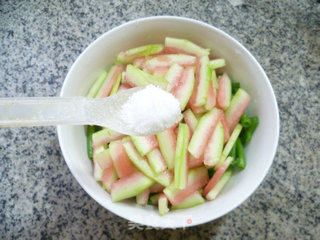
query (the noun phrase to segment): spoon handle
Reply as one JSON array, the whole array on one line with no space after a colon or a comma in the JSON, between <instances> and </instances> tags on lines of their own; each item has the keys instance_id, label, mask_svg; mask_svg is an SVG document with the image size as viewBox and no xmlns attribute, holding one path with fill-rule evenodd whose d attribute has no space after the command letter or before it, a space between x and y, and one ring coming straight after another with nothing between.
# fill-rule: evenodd
<instances>
[{"instance_id":1,"label":"spoon handle","mask_svg":"<svg viewBox=\"0 0 320 240\"><path fill-rule=\"evenodd\" d=\"M43 97L36 98L0 98L0 127L11 126L41 126L64 125L79 125L88 124L86 117L86 113L87 99L82 97L75 98Z\"/></svg>"},{"instance_id":2,"label":"spoon handle","mask_svg":"<svg viewBox=\"0 0 320 240\"><path fill-rule=\"evenodd\" d=\"M121 111L122 107L134 93L142 89L142 87L135 87L105 98L97 98L75 97L64 98L56 97L24 98L0 98L0 127L19 126L42 126L65 125L96 125L106 127L114 131L128 135L141 135L141 133L132 128L129 124L123 121ZM151 129L147 134L150 135L154 134Z\"/></svg>"}]
</instances>

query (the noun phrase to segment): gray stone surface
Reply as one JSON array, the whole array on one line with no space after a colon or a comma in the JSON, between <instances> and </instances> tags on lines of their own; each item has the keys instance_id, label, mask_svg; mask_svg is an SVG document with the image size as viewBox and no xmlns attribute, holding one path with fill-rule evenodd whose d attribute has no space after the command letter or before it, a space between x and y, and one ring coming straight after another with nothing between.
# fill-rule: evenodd
<instances>
[{"instance_id":1,"label":"gray stone surface","mask_svg":"<svg viewBox=\"0 0 320 240\"><path fill-rule=\"evenodd\" d=\"M104 209L88 196L72 176L62 157L59 147L55 127L21 128L0 128L0 239L156 239L319 239L320 233L320 179L319 174L320 148L320 103L320 4L316 1L272 1L243 1L244 5L232 6L231 1L189 1L185 0L149 1L101 1L84 1L0 1L0 97L27 96L57 96L67 72L77 57L89 43L106 31L126 21L146 16L159 15L175 15L189 17L205 21L231 34L247 47L259 61L267 72L276 94L280 111L281 127L279 146L272 168L259 188L245 203L229 214L213 222L184 230L166 230L132 229L128 222Z\"/></svg>"}]
</instances>

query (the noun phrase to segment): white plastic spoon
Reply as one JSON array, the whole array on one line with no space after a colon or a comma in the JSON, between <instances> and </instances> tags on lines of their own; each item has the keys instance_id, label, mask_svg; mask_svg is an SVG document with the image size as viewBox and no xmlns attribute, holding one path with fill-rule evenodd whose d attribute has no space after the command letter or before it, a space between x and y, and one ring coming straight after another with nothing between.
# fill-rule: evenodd
<instances>
[{"instance_id":1,"label":"white plastic spoon","mask_svg":"<svg viewBox=\"0 0 320 240\"><path fill-rule=\"evenodd\" d=\"M64 125L97 125L106 127L118 132L130 135L151 135L164 130L165 126L161 125L153 129L143 130L136 129L122 119L121 114L120 114L123 104L127 102L133 94L144 89L145 88L137 87L119 93L106 98L94 98L96 99L82 97L64 98L55 97L39 98L0 98L0 126L41 126ZM175 124L175 120L168 119L171 125Z\"/></svg>"}]
</instances>

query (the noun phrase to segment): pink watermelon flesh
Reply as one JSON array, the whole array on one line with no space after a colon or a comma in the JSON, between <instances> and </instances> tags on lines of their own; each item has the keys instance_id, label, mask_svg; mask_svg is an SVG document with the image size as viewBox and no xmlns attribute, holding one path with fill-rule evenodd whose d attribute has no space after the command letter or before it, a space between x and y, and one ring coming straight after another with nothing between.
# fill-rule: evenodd
<instances>
[{"instance_id":1,"label":"pink watermelon flesh","mask_svg":"<svg viewBox=\"0 0 320 240\"><path fill-rule=\"evenodd\" d=\"M214 108L203 116L200 119L190 141L188 149L191 154L196 158L200 158L203 154L206 146L207 146L208 141L216 125L220 119L221 118L222 110L215 108Z\"/></svg>"},{"instance_id":2,"label":"pink watermelon flesh","mask_svg":"<svg viewBox=\"0 0 320 240\"><path fill-rule=\"evenodd\" d=\"M119 92L130 89L131 87L130 86L125 84L121 84L118 89L118 93Z\"/></svg>"},{"instance_id":3,"label":"pink watermelon flesh","mask_svg":"<svg viewBox=\"0 0 320 240\"><path fill-rule=\"evenodd\" d=\"M98 153L94 153L93 157L95 162L97 162L101 168L103 170L111 166L112 164L112 159L110 155L109 149L106 149Z\"/></svg>"},{"instance_id":4,"label":"pink watermelon flesh","mask_svg":"<svg viewBox=\"0 0 320 240\"><path fill-rule=\"evenodd\" d=\"M112 184L111 189L111 198L113 202L115 202L135 196L139 194L151 186L154 182L154 181L144 175L143 173L139 172L134 172L132 174L122 178Z\"/></svg>"},{"instance_id":5,"label":"pink watermelon flesh","mask_svg":"<svg viewBox=\"0 0 320 240\"><path fill-rule=\"evenodd\" d=\"M194 87L195 83L194 72L194 67L186 67L183 71L177 83L170 92L179 100L181 106L181 110L184 110L192 94Z\"/></svg>"},{"instance_id":6,"label":"pink watermelon flesh","mask_svg":"<svg viewBox=\"0 0 320 240\"><path fill-rule=\"evenodd\" d=\"M136 196L136 200L137 204L144 206L148 203L148 202L150 191L151 190L147 189L145 190Z\"/></svg>"},{"instance_id":7,"label":"pink watermelon flesh","mask_svg":"<svg viewBox=\"0 0 320 240\"><path fill-rule=\"evenodd\" d=\"M148 60L147 59L146 65L146 67L149 71L153 72L155 68L160 67L169 67L175 62L180 65L183 66L191 66L195 65L196 61L196 57L188 55L176 54L169 54L167 55L159 55L155 57Z\"/></svg>"},{"instance_id":8,"label":"pink watermelon flesh","mask_svg":"<svg viewBox=\"0 0 320 240\"><path fill-rule=\"evenodd\" d=\"M137 149L141 156L145 156L145 155L158 147L158 142L154 134L150 136L130 136L131 139L133 143Z\"/></svg>"},{"instance_id":9,"label":"pink watermelon flesh","mask_svg":"<svg viewBox=\"0 0 320 240\"><path fill-rule=\"evenodd\" d=\"M176 125L173 129L174 134L177 136L178 132L178 127Z\"/></svg>"},{"instance_id":10,"label":"pink watermelon flesh","mask_svg":"<svg viewBox=\"0 0 320 240\"><path fill-rule=\"evenodd\" d=\"M146 86L150 83L142 76L147 73L145 73L140 69L130 64L126 66L125 77L125 81L123 82L131 87L144 86Z\"/></svg>"},{"instance_id":11,"label":"pink watermelon flesh","mask_svg":"<svg viewBox=\"0 0 320 240\"><path fill-rule=\"evenodd\" d=\"M199 157L201 158L197 158L193 157L189 152L188 157L188 167L189 169L201 166L203 165L203 156Z\"/></svg>"},{"instance_id":12,"label":"pink watermelon flesh","mask_svg":"<svg viewBox=\"0 0 320 240\"><path fill-rule=\"evenodd\" d=\"M187 165L188 169L194 168L195 167L202 166L203 164L203 156L199 157L201 158L196 158L189 152L188 151L187 158ZM191 110L189 109L190 110L189 116L185 117L184 118L184 119L187 124L189 128L190 134L190 140L192 136L194 129L192 132L191 128L193 128L189 126L187 120L188 122L188 117L193 118L194 123L193 124L195 129L198 122L198 121L194 115L193 114Z\"/></svg>"},{"instance_id":13,"label":"pink watermelon flesh","mask_svg":"<svg viewBox=\"0 0 320 240\"><path fill-rule=\"evenodd\" d=\"M182 190L172 187L172 185L164 189L164 193L167 197L172 205L176 205L180 203L185 199L201 188L206 185L209 179L207 169L203 167L197 167L199 168L194 168L189 170L188 175L188 182L186 188L182 189Z\"/></svg>"},{"instance_id":14,"label":"pink watermelon flesh","mask_svg":"<svg viewBox=\"0 0 320 240\"><path fill-rule=\"evenodd\" d=\"M216 126L210 138L209 139L207 146L204 152L204 162L205 166L209 167L213 167L216 163L217 164L220 159L220 157L222 153L224 142L224 130L220 120Z\"/></svg>"},{"instance_id":15,"label":"pink watermelon flesh","mask_svg":"<svg viewBox=\"0 0 320 240\"><path fill-rule=\"evenodd\" d=\"M167 91L172 92L172 91L177 84L178 86L179 79L180 79L183 72L183 67L175 63L174 63L169 69L165 77L168 82Z\"/></svg>"},{"instance_id":16,"label":"pink watermelon flesh","mask_svg":"<svg viewBox=\"0 0 320 240\"><path fill-rule=\"evenodd\" d=\"M209 193L211 189L215 186L232 161L233 159L232 157L228 157L225 162L219 167L204 189L203 194L205 196Z\"/></svg>"},{"instance_id":17,"label":"pink watermelon flesh","mask_svg":"<svg viewBox=\"0 0 320 240\"><path fill-rule=\"evenodd\" d=\"M139 58L135 58L133 61L133 64L134 66L139 68L141 69L145 68L146 58L144 57L137 57Z\"/></svg>"},{"instance_id":18,"label":"pink watermelon flesh","mask_svg":"<svg viewBox=\"0 0 320 240\"><path fill-rule=\"evenodd\" d=\"M230 136L230 132L227 120L226 121L226 117L224 113L223 112L220 120L224 129L224 143L225 143L229 140Z\"/></svg>"},{"instance_id":19,"label":"pink watermelon flesh","mask_svg":"<svg viewBox=\"0 0 320 240\"><path fill-rule=\"evenodd\" d=\"M184 111L183 116L184 116L184 120L188 126L190 131L191 137L195 129L198 122L198 121L191 109L186 109L188 110Z\"/></svg>"},{"instance_id":20,"label":"pink watermelon flesh","mask_svg":"<svg viewBox=\"0 0 320 240\"><path fill-rule=\"evenodd\" d=\"M117 58L117 62L120 62L126 64L131 63L135 58L148 56L154 54L156 54L162 51L164 47L162 44L148 44L150 45L146 45L130 49L126 50L127 51L122 51L118 54Z\"/></svg>"},{"instance_id":21,"label":"pink watermelon flesh","mask_svg":"<svg viewBox=\"0 0 320 240\"><path fill-rule=\"evenodd\" d=\"M121 140L117 140L110 143L109 148L111 157L118 176L121 178L126 176L132 174L135 170L134 166L128 157Z\"/></svg>"},{"instance_id":22,"label":"pink watermelon flesh","mask_svg":"<svg viewBox=\"0 0 320 240\"><path fill-rule=\"evenodd\" d=\"M203 106L197 107L193 105L190 106L192 110L195 114L200 114L206 112L206 108Z\"/></svg>"},{"instance_id":23,"label":"pink watermelon flesh","mask_svg":"<svg viewBox=\"0 0 320 240\"><path fill-rule=\"evenodd\" d=\"M155 183L149 188L151 193L157 193L162 192L165 187L162 185L156 182L157 183Z\"/></svg>"},{"instance_id":24,"label":"pink watermelon flesh","mask_svg":"<svg viewBox=\"0 0 320 240\"><path fill-rule=\"evenodd\" d=\"M187 183L188 165L188 145L190 137L190 131L188 125L184 123L180 123L178 127L177 144L175 155L174 168L174 182L176 187L180 189L184 189Z\"/></svg>"},{"instance_id":25,"label":"pink watermelon flesh","mask_svg":"<svg viewBox=\"0 0 320 240\"><path fill-rule=\"evenodd\" d=\"M166 163L169 170L172 170L174 166L174 161L176 145L177 134L174 129L178 129L174 126L156 135L158 140L160 150L164 158Z\"/></svg>"},{"instance_id":26,"label":"pink watermelon flesh","mask_svg":"<svg viewBox=\"0 0 320 240\"><path fill-rule=\"evenodd\" d=\"M92 136L92 146L93 148L97 148L112 141L120 139L125 136L124 134L116 132L112 130L105 128L97 132L95 132Z\"/></svg>"},{"instance_id":27,"label":"pink watermelon flesh","mask_svg":"<svg viewBox=\"0 0 320 240\"><path fill-rule=\"evenodd\" d=\"M153 75L161 77L165 76L169 69L169 67L156 67L153 72Z\"/></svg>"},{"instance_id":28,"label":"pink watermelon flesh","mask_svg":"<svg viewBox=\"0 0 320 240\"><path fill-rule=\"evenodd\" d=\"M197 91L199 83L200 71L200 65L199 58L196 59L195 70L195 83L194 87L193 92L189 100L188 105L190 106L194 113L196 113L195 110L197 107L201 107L200 106L196 106L196 99Z\"/></svg>"},{"instance_id":29,"label":"pink watermelon flesh","mask_svg":"<svg viewBox=\"0 0 320 240\"><path fill-rule=\"evenodd\" d=\"M209 191L205 197L206 197L206 199L210 201L215 199L220 192L223 188L230 178L232 174L232 170L230 169L231 170L226 170L225 172L220 179L216 184L215 187L212 188L211 191Z\"/></svg>"},{"instance_id":30,"label":"pink watermelon flesh","mask_svg":"<svg viewBox=\"0 0 320 240\"><path fill-rule=\"evenodd\" d=\"M229 107L232 95L231 90L231 81L227 74L225 72L221 78L220 77L219 83L219 87L217 93L217 103L220 108L224 110L225 110Z\"/></svg>"},{"instance_id":31,"label":"pink watermelon flesh","mask_svg":"<svg viewBox=\"0 0 320 240\"><path fill-rule=\"evenodd\" d=\"M102 179L103 186L110 194L112 184L116 181L117 181L118 177L115 169L112 164L111 166L105 169L103 174Z\"/></svg>"},{"instance_id":32,"label":"pink watermelon flesh","mask_svg":"<svg viewBox=\"0 0 320 240\"><path fill-rule=\"evenodd\" d=\"M163 50L163 53L166 54L185 54L189 55L196 56L195 54L189 53L181 49L172 47L165 46Z\"/></svg>"},{"instance_id":33,"label":"pink watermelon flesh","mask_svg":"<svg viewBox=\"0 0 320 240\"><path fill-rule=\"evenodd\" d=\"M216 104L216 90L213 86L213 84L214 83L210 82L207 98L207 101L205 106L206 110L211 110Z\"/></svg>"},{"instance_id":34,"label":"pink watermelon flesh","mask_svg":"<svg viewBox=\"0 0 320 240\"><path fill-rule=\"evenodd\" d=\"M200 57L203 56L208 56L210 51L209 49L205 49L188 40L184 39L180 39L168 37L166 37L165 40L165 47L169 47L178 49L192 54Z\"/></svg>"},{"instance_id":35,"label":"pink watermelon flesh","mask_svg":"<svg viewBox=\"0 0 320 240\"><path fill-rule=\"evenodd\" d=\"M142 86L146 86L150 84L155 84L153 85L159 86L164 89L166 88L168 83L167 82L163 77L159 77L151 74L132 65L127 65L126 68L125 79L125 83L131 86L131 87Z\"/></svg>"},{"instance_id":36,"label":"pink watermelon flesh","mask_svg":"<svg viewBox=\"0 0 320 240\"><path fill-rule=\"evenodd\" d=\"M165 171L167 168L167 166L163 157L159 149L157 148L148 153L147 156L149 164L153 170L157 173L159 173Z\"/></svg>"},{"instance_id":37,"label":"pink watermelon flesh","mask_svg":"<svg viewBox=\"0 0 320 240\"><path fill-rule=\"evenodd\" d=\"M97 98L101 98L108 97L116 80L118 76L123 70L123 66L119 64L112 68L108 74L108 75L101 87L96 96Z\"/></svg>"},{"instance_id":38,"label":"pink watermelon flesh","mask_svg":"<svg viewBox=\"0 0 320 240\"><path fill-rule=\"evenodd\" d=\"M232 99L229 107L225 112L226 119L229 127L229 132L232 132L235 127L238 123L240 119L248 105L250 101L250 95L244 90L240 88L233 97Z\"/></svg>"},{"instance_id":39,"label":"pink watermelon flesh","mask_svg":"<svg viewBox=\"0 0 320 240\"><path fill-rule=\"evenodd\" d=\"M171 184L172 178L172 173L166 170L162 172L157 174L152 170L144 156L143 158L134 146L132 142L129 137L122 139L122 141L125 149L131 161L135 166L138 169L145 174L145 175L154 180L165 186L169 186Z\"/></svg>"},{"instance_id":40,"label":"pink watermelon flesh","mask_svg":"<svg viewBox=\"0 0 320 240\"><path fill-rule=\"evenodd\" d=\"M209 60L207 56L204 56L200 58L197 58L196 65L196 80L193 92L191 97L189 103L192 109L196 107L200 107L205 105L207 99L208 91L210 83L210 71L208 63L209 63Z\"/></svg>"}]
</instances>

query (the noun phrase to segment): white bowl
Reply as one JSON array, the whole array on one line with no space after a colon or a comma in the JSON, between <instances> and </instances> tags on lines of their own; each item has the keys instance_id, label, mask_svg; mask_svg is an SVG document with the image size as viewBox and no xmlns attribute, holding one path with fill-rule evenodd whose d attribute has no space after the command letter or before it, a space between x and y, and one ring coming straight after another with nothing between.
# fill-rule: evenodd
<instances>
[{"instance_id":1,"label":"white bowl","mask_svg":"<svg viewBox=\"0 0 320 240\"><path fill-rule=\"evenodd\" d=\"M229 212L241 204L255 191L266 175L272 163L276 151L279 134L279 115L275 96L267 76L257 60L235 39L222 31L208 24L196 20L186 18L165 16L139 19L124 24L105 33L87 47L72 66L64 82L60 97L85 96L90 86L101 71L111 66L120 51L146 44L155 43L163 43L166 36L189 39L203 47L212 49L214 56L226 58L227 65L225 69L232 79L240 82L242 87L251 95L252 100L248 108L249 115L258 115L260 123L254 134L251 142L245 149L247 161L247 167L243 171L235 173L218 197L213 201L188 209L172 211L164 216L160 216L157 210L150 206L141 207L129 201L113 203L108 193L103 190L96 182L93 177L92 161L87 158L86 138L83 126L58 126L58 136L63 155L67 164L75 178L86 192L102 206L117 215L136 223L157 227L168 228L188 227L204 223L218 218Z\"/></svg>"}]
</instances>

